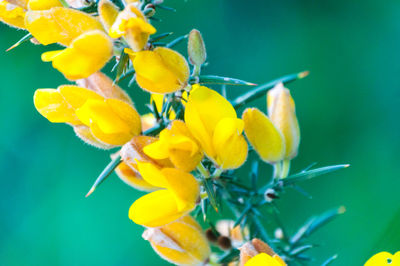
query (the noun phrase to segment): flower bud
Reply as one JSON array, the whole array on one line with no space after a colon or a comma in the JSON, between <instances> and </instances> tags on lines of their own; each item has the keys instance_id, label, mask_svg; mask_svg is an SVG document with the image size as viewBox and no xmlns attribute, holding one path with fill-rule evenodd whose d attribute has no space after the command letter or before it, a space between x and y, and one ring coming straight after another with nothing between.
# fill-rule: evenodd
<instances>
[{"instance_id":1,"label":"flower bud","mask_svg":"<svg viewBox=\"0 0 400 266\"><path fill-rule=\"evenodd\" d=\"M294 158L297 154L300 141L300 131L295 111L295 104L288 89L284 87L282 83L280 83L269 91L267 97L268 113L271 120L274 125L280 130L283 135L285 139L286 148L285 153L285 159L290 159Z\"/></svg>"},{"instance_id":2,"label":"flower bud","mask_svg":"<svg viewBox=\"0 0 400 266\"><path fill-rule=\"evenodd\" d=\"M202 64L204 64L205 61L207 56L206 51L205 45L201 34L198 30L194 29L189 33L188 46L188 51L189 59L191 64L196 66L196 67L200 68Z\"/></svg>"},{"instance_id":3,"label":"flower bud","mask_svg":"<svg viewBox=\"0 0 400 266\"><path fill-rule=\"evenodd\" d=\"M218 246L223 250L230 250L232 247L232 243L230 238L225 236L219 236L217 240Z\"/></svg>"},{"instance_id":4,"label":"flower bud","mask_svg":"<svg viewBox=\"0 0 400 266\"><path fill-rule=\"evenodd\" d=\"M285 154L285 142L284 138L282 134L274 125L267 116L260 111L256 108L247 108L244 112L242 116L244 123L244 128L246 136L249 141L261 158L263 160L266 162L273 163L277 162L283 159Z\"/></svg>"},{"instance_id":5,"label":"flower bud","mask_svg":"<svg viewBox=\"0 0 400 266\"><path fill-rule=\"evenodd\" d=\"M178 265L204 265L210 256L211 251L208 243L199 224L191 217L187 215L176 221L158 228L151 228L146 230L143 234L143 238L151 243L151 245L158 255L169 262Z\"/></svg>"},{"instance_id":6,"label":"flower bud","mask_svg":"<svg viewBox=\"0 0 400 266\"><path fill-rule=\"evenodd\" d=\"M277 266L286 265L284 261L273 251L271 247L262 241L256 238L255 238L249 242L243 245L240 249L240 266L247 266L266 265ZM260 254L266 254L261 256ZM258 264L254 262L260 263Z\"/></svg>"}]
</instances>

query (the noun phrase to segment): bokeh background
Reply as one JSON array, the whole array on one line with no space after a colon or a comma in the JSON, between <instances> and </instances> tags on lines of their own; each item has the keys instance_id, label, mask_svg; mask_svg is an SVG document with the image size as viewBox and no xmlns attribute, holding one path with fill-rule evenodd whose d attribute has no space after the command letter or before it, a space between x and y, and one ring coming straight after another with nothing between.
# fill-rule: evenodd
<instances>
[{"instance_id":1,"label":"bokeh background","mask_svg":"<svg viewBox=\"0 0 400 266\"><path fill-rule=\"evenodd\" d=\"M320 166L339 163L351 163L351 168L304 183L303 188L314 196L312 201L294 191L279 203L285 222L291 230L303 223L309 216L340 205L346 206L347 212L314 235L311 240L322 245L312 253L317 259L311 265L318 265L331 254L340 254L334 265L361 265L372 255L383 250L394 252L400 250L400 182L399 171L400 125L399 120L400 92L400 51L400 2L396 0L377 1L373 0L327 0L323 1L299 0L265 1L213 0L165 1L178 10L175 14L164 11L158 12L163 23L156 23L159 32L174 31L176 36L187 33L194 27L202 31L207 45L209 65L203 73L230 76L261 83L283 75L304 70L311 70L311 76L289 85L296 100L302 135L300 156L294 160L293 169L297 171L316 161ZM140 194L114 176L88 199L84 196L97 175L109 160L109 153L84 145L67 125L51 124L37 113L31 101L36 88L54 88L67 81L48 64L40 62L40 53L48 49L27 43L10 52L3 52L25 33L0 25L0 41L0 139L0 265L168 265L153 253L149 244L141 239L142 228L128 220L128 208ZM147 99L145 94L136 87L128 89L141 113L147 112L142 105ZM233 97L247 88L231 87L228 92ZM264 98L253 103L265 109ZM179 45L180 52L186 54L185 45Z\"/></svg>"}]
</instances>

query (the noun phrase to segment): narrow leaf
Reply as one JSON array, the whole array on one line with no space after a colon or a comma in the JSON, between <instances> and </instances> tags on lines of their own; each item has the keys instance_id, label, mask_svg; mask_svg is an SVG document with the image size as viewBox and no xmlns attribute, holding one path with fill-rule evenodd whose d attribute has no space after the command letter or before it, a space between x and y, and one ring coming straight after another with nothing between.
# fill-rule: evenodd
<instances>
[{"instance_id":1,"label":"narrow leaf","mask_svg":"<svg viewBox=\"0 0 400 266\"><path fill-rule=\"evenodd\" d=\"M120 80L120 78L125 72L127 65L129 62L129 56L124 52L123 51L120 57L119 61L115 68L116 68L116 82L119 82Z\"/></svg>"},{"instance_id":2,"label":"narrow leaf","mask_svg":"<svg viewBox=\"0 0 400 266\"><path fill-rule=\"evenodd\" d=\"M307 76L309 72L308 71L304 71L304 72L297 73L289 75L284 76L257 87L242 95L233 100L232 103L236 110L237 109L243 105L261 96L264 96L267 91L272 88L279 83L283 83L285 84L289 83L298 79L301 79Z\"/></svg>"},{"instance_id":3,"label":"narrow leaf","mask_svg":"<svg viewBox=\"0 0 400 266\"><path fill-rule=\"evenodd\" d=\"M134 75L135 74L135 70L133 69L131 69L127 71L123 74L121 76L118 81L119 82L123 81L125 79Z\"/></svg>"},{"instance_id":4,"label":"narrow leaf","mask_svg":"<svg viewBox=\"0 0 400 266\"><path fill-rule=\"evenodd\" d=\"M215 192L214 187L210 178L203 180L203 184L206 192L207 192L209 201L210 201L211 206L215 209L216 212L220 211L218 209L218 205Z\"/></svg>"},{"instance_id":5,"label":"narrow leaf","mask_svg":"<svg viewBox=\"0 0 400 266\"><path fill-rule=\"evenodd\" d=\"M237 249L230 249L232 250L228 251L221 256L218 261L219 264L226 264L238 259L239 257L240 251Z\"/></svg>"},{"instance_id":6,"label":"narrow leaf","mask_svg":"<svg viewBox=\"0 0 400 266\"><path fill-rule=\"evenodd\" d=\"M301 227L299 229L294 236L290 239L290 243L294 244L298 242L305 237L307 237L322 226L329 222L339 215L344 213L346 209L342 206L340 206L340 207L329 210L321 215L315 216L311 218Z\"/></svg>"},{"instance_id":7,"label":"narrow leaf","mask_svg":"<svg viewBox=\"0 0 400 266\"><path fill-rule=\"evenodd\" d=\"M304 245L296 248L291 251L290 254L292 256L296 256L307 251L308 250L314 247L313 245L309 244L305 245Z\"/></svg>"},{"instance_id":8,"label":"narrow leaf","mask_svg":"<svg viewBox=\"0 0 400 266\"><path fill-rule=\"evenodd\" d=\"M173 32L166 32L168 33L164 33L156 35L151 38L149 42L154 43L152 42L156 42L173 34Z\"/></svg>"},{"instance_id":9,"label":"narrow leaf","mask_svg":"<svg viewBox=\"0 0 400 266\"><path fill-rule=\"evenodd\" d=\"M213 75L200 75L199 78L198 83L203 84L213 84L232 85L237 85L252 86L256 86L257 84L238 79L226 77L217 76ZM194 78L190 81L195 82L196 82Z\"/></svg>"},{"instance_id":10,"label":"narrow leaf","mask_svg":"<svg viewBox=\"0 0 400 266\"><path fill-rule=\"evenodd\" d=\"M101 183L110 176L110 175L121 162L122 162L120 154L113 159L112 160L101 173L94 183L89 191L86 195L86 197L90 196Z\"/></svg>"},{"instance_id":11,"label":"narrow leaf","mask_svg":"<svg viewBox=\"0 0 400 266\"><path fill-rule=\"evenodd\" d=\"M342 164L340 165L336 165L318 168L316 169L305 171L292 175L282 180L284 186L287 186L295 184L302 181L308 180L321 175L336 171L345 168L349 167L349 164Z\"/></svg>"},{"instance_id":12,"label":"narrow leaf","mask_svg":"<svg viewBox=\"0 0 400 266\"><path fill-rule=\"evenodd\" d=\"M334 255L329 258L323 263L322 262L321 266L326 266L330 264L335 260L337 259L338 255L336 254Z\"/></svg>"},{"instance_id":13,"label":"narrow leaf","mask_svg":"<svg viewBox=\"0 0 400 266\"><path fill-rule=\"evenodd\" d=\"M175 10L174 8L162 5L157 5L157 9L158 8L169 11L174 12L176 12L176 8Z\"/></svg>"},{"instance_id":14,"label":"narrow leaf","mask_svg":"<svg viewBox=\"0 0 400 266\"><path fill-rule=\"evenodd\" d=\"M188 37L188 35L184 35L182 36L181 36L168 43L166 46L167 48L171 48L175 46Z\"/></svg>"}]
</instances>

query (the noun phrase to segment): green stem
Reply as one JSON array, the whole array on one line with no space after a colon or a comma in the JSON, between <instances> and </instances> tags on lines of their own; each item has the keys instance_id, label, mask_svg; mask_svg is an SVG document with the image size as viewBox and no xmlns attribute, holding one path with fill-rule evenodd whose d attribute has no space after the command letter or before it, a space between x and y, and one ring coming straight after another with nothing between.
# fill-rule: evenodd
<instances>
[{"instance_id":1,"label":"green stem","mask_svg":"<svg viewBox=\"0 0 400 266\"><path fill-rule=\"evenodd\" d=\"M283 179L287 177L290 171L290 167L291 161L288 159L286 159L282 161L282 169L280 177L281 178Z\"/></svg>"},{"instance_id":2,"label":"green stem","mask_svg":"<svg viewBox=\"0 0 400 266\"><path fill-rule=\"evenodd\" d=\"M197 165L197 169L205 179L206 179L211 177L209 172L204 166L201 162Z\"/></svg>"},{"instance_id":3,"label":"green stem","mask_svg":"<svg viewBox=\"0 0 400 266\"><path fill-rule=\"evenodd\" d=\"M274 169L274 173L273 175L274 179L276 179L280 177L282 169L282 164L280 160L279 162L277 162L273 165Z\"/></svg>"}]
</instances>

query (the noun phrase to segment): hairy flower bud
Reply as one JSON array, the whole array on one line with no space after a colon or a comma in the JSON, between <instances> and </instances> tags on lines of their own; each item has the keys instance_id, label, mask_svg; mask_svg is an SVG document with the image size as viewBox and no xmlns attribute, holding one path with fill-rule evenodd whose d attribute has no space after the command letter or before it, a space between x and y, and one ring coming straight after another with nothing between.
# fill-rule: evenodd
<instances>
[{"instance_id":1,"label":"hairy flower bud","mask_svg":"<svg viewBox=\"0 0 400 266\"><path fill-rule=\"evenodd\" d=\"M255 238L249 242L243 245L240 249L240 266L254 266L261 265L282 266L286 266L285 262L277 255L269 245L260 240Z\"/></svg>"},{"instance_id":2,"label":"hairy flower bud","mask_svg":"<svg viewBox=\"0 0 400 266\"><path fill-rule=\"evenodd\" d=\"M297 154L300 141L300 131L295 111L295 104L288 89L284 87L281 82L268 92L267 98L268 112L270 118L273 124L280 130L283 135L285 139L286 148L285 155L285 159L290 159L294 158Z\"/></svg>"},{"instance_id":3,"label":"hairy flower bud","mask_svg":"<svg viewBox=\"0 0 400 266\"><path fill-rule=\"evenodd\" d=\"M189 33L188 47L188 51L189 59L191 64L196 66L196 67L200 68L202 64L204 64L205 61L207 56L206 51L205 45L201 34L198 30L194 29Z\"/></svg>"},{"instance_id":4,"label":"hairy flower bud","mask_svg":"<svg viewBox=\"0 0 400 266\"><path fill-rule=\"evenodd\" d=\"M187 215L174 222L168 224L158 228L151 228L146 230L143 234L143 238L149 241L156 252L164 259L176 265L204 265L210 255L211 251L208 243L200 226L192 217Z\"/></svg>"}]
</instances>

